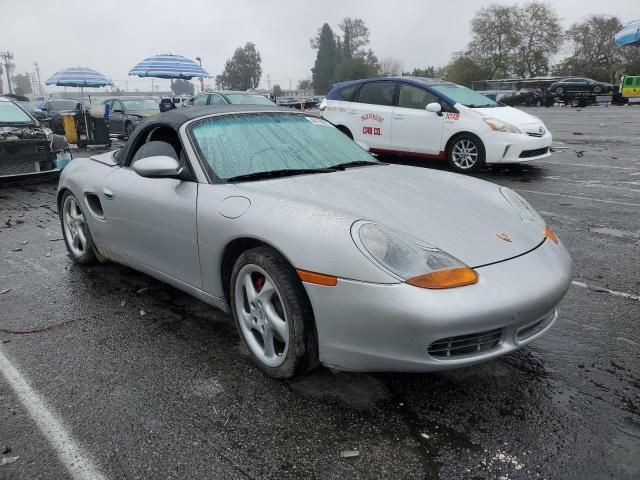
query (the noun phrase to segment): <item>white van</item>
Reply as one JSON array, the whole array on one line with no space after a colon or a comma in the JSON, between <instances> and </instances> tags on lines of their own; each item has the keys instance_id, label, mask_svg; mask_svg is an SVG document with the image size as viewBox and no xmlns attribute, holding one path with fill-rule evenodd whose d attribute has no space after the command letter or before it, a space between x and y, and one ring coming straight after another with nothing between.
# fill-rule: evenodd
<instances>
[{"instance_id":1,"label":"white van","mask_svg":"<svg viewBox=\"0 0 640 480\"><path fill-rule=\"evenodd\" d=\"M468 88L445 81L418 77L387 77L337 83L321 104L322 116L355 140L366 144L373 153L392 153L429 158L446 159L454 170L465 173L476 171L485 164L514 163L544 158L550 155L552 136L540 119L515 108L502 105Z\"/></svg>"}]
</instances>

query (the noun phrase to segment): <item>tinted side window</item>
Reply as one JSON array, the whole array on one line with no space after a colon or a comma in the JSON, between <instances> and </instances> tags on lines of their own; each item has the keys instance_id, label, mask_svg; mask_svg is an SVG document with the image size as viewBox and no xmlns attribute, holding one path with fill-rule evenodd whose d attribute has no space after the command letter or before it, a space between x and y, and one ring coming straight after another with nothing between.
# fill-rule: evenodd
<instances>
[{"instance_id":1,"label":"tinted side window","mask_svg":"<svg viewBox=\"0 0 640 480\"><path fill-rule=\"evenodd\" d=\"M393 102L396 84L395 82L371 82L363 85L358 94L357 102L364 103L388 106L393 105Z\"/></svg>"},{"instance_id":2,"label":"tinted side window","mask_svg":"<svg viewBox=\"0 0 640 480\"><path fill-rule=\"evenodd\" d=\"M224 105L227 103L226 102L220 95L214 94L210 96L209 104L212 105Z\"/></svg>"},{"instance_id":3,"label":"tinted side window","mask_svg":"<svg viewBox=\"0 0 640 480\"><path fill-rule=\"evenodd\" d=\"M355 85L348 86L342 88L338 91L343 100L350 100L353 94L359 85L357 84Z\"/></svg>"},{"instance_id":4,"label":"tinted side window","mask_svg":"<svg viewBox=\"0 0 640 480\"><path fill-rule=\"evenodd\" d=\"M195 97L193 101L193 105L196 106L206 105L207 103L207 95L199 95Z\"/></svg>"},{"instance_id":5,"label":"tinted side window","mask_svg":"<svg viewBox=\"0 0 640 480\"><path fill-rule=\"evenodd\" d=\"M629 77L625 78L625 86L629 86L634 84L633 83L634 78L632 77Z\"/></svg>"},{"instance_id":6,"label":"tinted side window","mask_svg":"<svg viewBox=\"0 0 640 480\"><path fill-rule=\"evenodd\" d=\"M429 103L438 102L438 98L432 93L420 88L406 84L401 84L400 87L398 103L398 107L418 109L424 110Z\"/></svg>"}]
</instances>

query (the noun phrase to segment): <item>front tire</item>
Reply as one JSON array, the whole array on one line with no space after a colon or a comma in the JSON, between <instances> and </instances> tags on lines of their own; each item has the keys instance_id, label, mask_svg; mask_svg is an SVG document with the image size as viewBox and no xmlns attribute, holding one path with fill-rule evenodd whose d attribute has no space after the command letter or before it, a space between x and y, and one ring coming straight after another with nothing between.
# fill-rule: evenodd
<instances>
[{"instance_id":1,"label":"front tire","mask_svg":"<svg viewBox=\"0 0 640 480\"><path fill-rule=\"evenodd\" d=\"M593 93L598 94L602 92L602 87L598 85L597 85L593 87Z\"/></svg>"},{"instance_id":2,"label":"front tire","mask_svg":"<svg viewBox=\"0 0 640 480\"><path fill-rule=\"evenodd\" d=\"M134 128L133 124L131 122L127 121L125 124L125 136L128 138L131 134L133 132Z\"/></svg>"},{"instance_id":3,"label":"front tire","mask_svg":"<svg viewBox=\"0 0 640 480\"><path fill-rule=\"evenodd\" d=\"M558 87L555 89L555 93L558 95L562 95L564 91L565 90L561 87Z\"/></svg>"},{"instance_id":4,"label":"front tire","mask_svg":"<svg viewBox=\"0 0 640 480\"><path fill-rule=\"evenodd\" d=\"M67 190L63 195L60 205L61 207L59 212L65 243L68 251L73 260L77 263L82 264L90 264L96 262L95 247L82 208L75 196Z\"/></svg>"},{"instance_id":5,"label":"front tire","mask_svg":"<svg viewBox=\"0 0 640 480\"><path fill-rule=\"evenodd\" d=\"M485 150L483 144L476 136L468 134L461 134L454 138L451 142L447 151L448 162L452 169L459 173L469 173L476 172L485 165Z\"/></svg>"},{"instance_id":6,"label":"front tire","mask_svg":"<svg viewBox=\"0 0 640 480\"><path fill-rule=\"evenodd\" d=\"M230 289L230 302L235 323L243 343L247 348L254 362L268 375L275 378L289 378L312 369L318 364L318 344L312 308L303 286L294 269L281 254L269 247L260 247L244 252L237 260L232 271Z\"/></svg>"}]
</instances>

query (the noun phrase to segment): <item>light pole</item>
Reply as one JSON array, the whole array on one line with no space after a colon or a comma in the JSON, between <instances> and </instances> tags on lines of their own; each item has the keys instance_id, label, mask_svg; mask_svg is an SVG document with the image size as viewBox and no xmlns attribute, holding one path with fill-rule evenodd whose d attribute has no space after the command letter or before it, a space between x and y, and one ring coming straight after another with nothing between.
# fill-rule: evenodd
<instances>
[{"instance_id":1,"label":"light pole","mask_svg":"<svg viewBox=\"0 0 640 480\"><path fill-rule=\"evenodd\" d=\"M199 77L200 79L201 92L202 91L204 91L204 84L203 77ZM202 67L202 61L201 57L197 56L196 59L199 63L200 67Z\"/></svg>"}]
</instances>

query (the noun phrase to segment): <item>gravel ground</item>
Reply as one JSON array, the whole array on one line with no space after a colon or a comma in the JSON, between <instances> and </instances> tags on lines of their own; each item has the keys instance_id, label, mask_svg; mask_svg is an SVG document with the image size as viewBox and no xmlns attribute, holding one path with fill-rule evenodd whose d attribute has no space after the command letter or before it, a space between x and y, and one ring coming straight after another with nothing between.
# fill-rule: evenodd
<instances>
[{"instance_id":1,"label":"gravel ground","mask_svg":"<svg viewBox=\"0 0 640 480\"><path fill-rule=\"evenodd\" d=\"M561 306L559 322L545 336L527 348L498 360L457 371L420 375L339 373L320 368L304 378L286 382L270 380L254 368L242 347L230 317L154 279L113 263L85 268L72 263L64 247L55 205L56 181L0 189L0 355L9 360L103 475L112 479L257 478L379 478L640 479L640 219L640 107L528 109L547 123L559 150L548 159L516 167L491 169L478 176L518 190L542 213L573 254L577 266L575 282ZM0 374L0 479L70 479L63 453L55 453L15 393ZM439 163L404 159L388 159L418 168L442 168ZM64 326L31 335L8 332L42 328L63 322Z\"/></svg>"}]
</instances>

